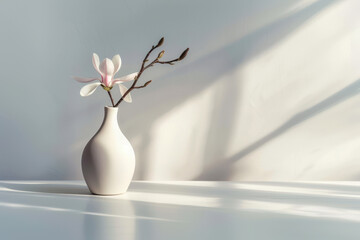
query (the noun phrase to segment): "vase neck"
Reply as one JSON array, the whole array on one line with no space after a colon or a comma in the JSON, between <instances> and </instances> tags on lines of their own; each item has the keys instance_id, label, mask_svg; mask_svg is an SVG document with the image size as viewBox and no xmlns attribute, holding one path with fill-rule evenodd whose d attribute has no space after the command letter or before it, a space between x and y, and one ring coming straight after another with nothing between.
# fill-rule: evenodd
<instances>
[{"instance_id":1,"label":"vase neck","mask_svg":"<svg viewBox=\"0 0 360 240\"><path fill-rule=\"evenodd\" d=\"M105 107L104 110L104 118L102 126L104 127L106 126L110 126L114 125L118 127L118 119L117 121L118 108L116 107Z\"/></svg>"}]
</instances>

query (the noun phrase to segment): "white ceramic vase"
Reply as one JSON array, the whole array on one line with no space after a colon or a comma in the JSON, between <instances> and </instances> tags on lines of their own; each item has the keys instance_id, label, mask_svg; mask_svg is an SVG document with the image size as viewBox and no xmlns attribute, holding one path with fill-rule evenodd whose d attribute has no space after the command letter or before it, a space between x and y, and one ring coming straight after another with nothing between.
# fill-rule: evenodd
<instances>
[{"instance_id":1,"label":"white ceramic vase","mask_svg":"<svg viewBox=\"0 0 360 240\"><path fill-rule=\"evenodd\" d=\"M123 134L120 129L118 124L117 117L118 108L110 107L105 107L105 113L103 123L98 131L87 144L82 155L82 170L84 178L89 189L93 194L102 195L114 195L121 194L126 192L133 177L135 166L135 156L134 151L130 143Z\"/></svg>"}]
</instances>

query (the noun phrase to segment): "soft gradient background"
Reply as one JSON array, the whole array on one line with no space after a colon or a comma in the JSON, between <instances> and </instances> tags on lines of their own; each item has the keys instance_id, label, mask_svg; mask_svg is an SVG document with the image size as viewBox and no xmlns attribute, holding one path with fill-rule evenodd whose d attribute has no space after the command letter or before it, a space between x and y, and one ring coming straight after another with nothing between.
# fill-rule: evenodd
<instances>
[{"instance_id":1,"label":"soft gradient background","mask_svg":"<svg viewBox=\"0 0 360 240\"><path fill-rule=\"evenodd\" d=\"M2 0L0 4L0 68L1 72L0 107L0 179L81 179L80 159L82 150L87 142L99 128L103 115L103 106L110 104L105 91L99 89L91 97L81 98L78 92L83 85L72 80L71 76L97 76L91 64L91 56L94 51L102 58L120 54L123 61L120 75L137 71L144 55L161 37L165 37L165 59L179 55L184 48L190 47L188 58L175 66L157 66L144 74L142 81L152 79L153 83L144 89L133 92L133 104L120 104L119 124L135 149L137 160L135 179L162 180L359 180L360 174L360 0L285 0L169 1L165 0L147 1L114 0L86 1L36 0L32 1Z\"/></svg>"}]
</instances>

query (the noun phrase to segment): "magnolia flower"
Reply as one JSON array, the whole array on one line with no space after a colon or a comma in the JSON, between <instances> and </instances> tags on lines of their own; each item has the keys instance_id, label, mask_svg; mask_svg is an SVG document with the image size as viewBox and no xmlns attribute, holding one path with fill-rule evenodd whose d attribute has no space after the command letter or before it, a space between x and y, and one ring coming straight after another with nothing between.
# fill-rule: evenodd
<instances>
[{"instance_id":1,"label":"magnolia flower","mask_svg":"<svg viewBox=\"0 0 360 240\"><path fill-rule=\"evenodd\" d=\"M104 59L100 65L99 56L95 53L93 53L92 62L95 69L101 76L101 78L87 78L75 77L73 78L79 82L86 83L94 81L99 81L97 82L88 84L81 88L80 95L84 97L91 95L95 91L97 87L101 85L106 91L110 91L114 85L118 85L120 90L121 95L124 95L128 89L121 83L134 80L138 73L137 72L124 76L120 78L114 78L114 76L119 70L121 66L121 60L120 55L115 55L111 60L107 58ZM132 99L130 93L123 99L127 102L132 102Z\"/></svg>"}]
</instances>

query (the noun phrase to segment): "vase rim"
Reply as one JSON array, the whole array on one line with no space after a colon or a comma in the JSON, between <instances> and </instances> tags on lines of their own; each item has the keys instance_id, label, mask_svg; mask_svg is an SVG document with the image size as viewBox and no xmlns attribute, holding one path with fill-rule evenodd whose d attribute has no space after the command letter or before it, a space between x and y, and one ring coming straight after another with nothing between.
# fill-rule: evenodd
<instances>
[{"instance_id":1,"label":"vase rim","mask_svg":"<svg viewBox=\"0 0 360 240\"><path fill-rule=\"evenodd\" d=\"M113 109L118 109L118 107L109 106L105 106L104 108Z\"/></svg>"}]
</instances>

